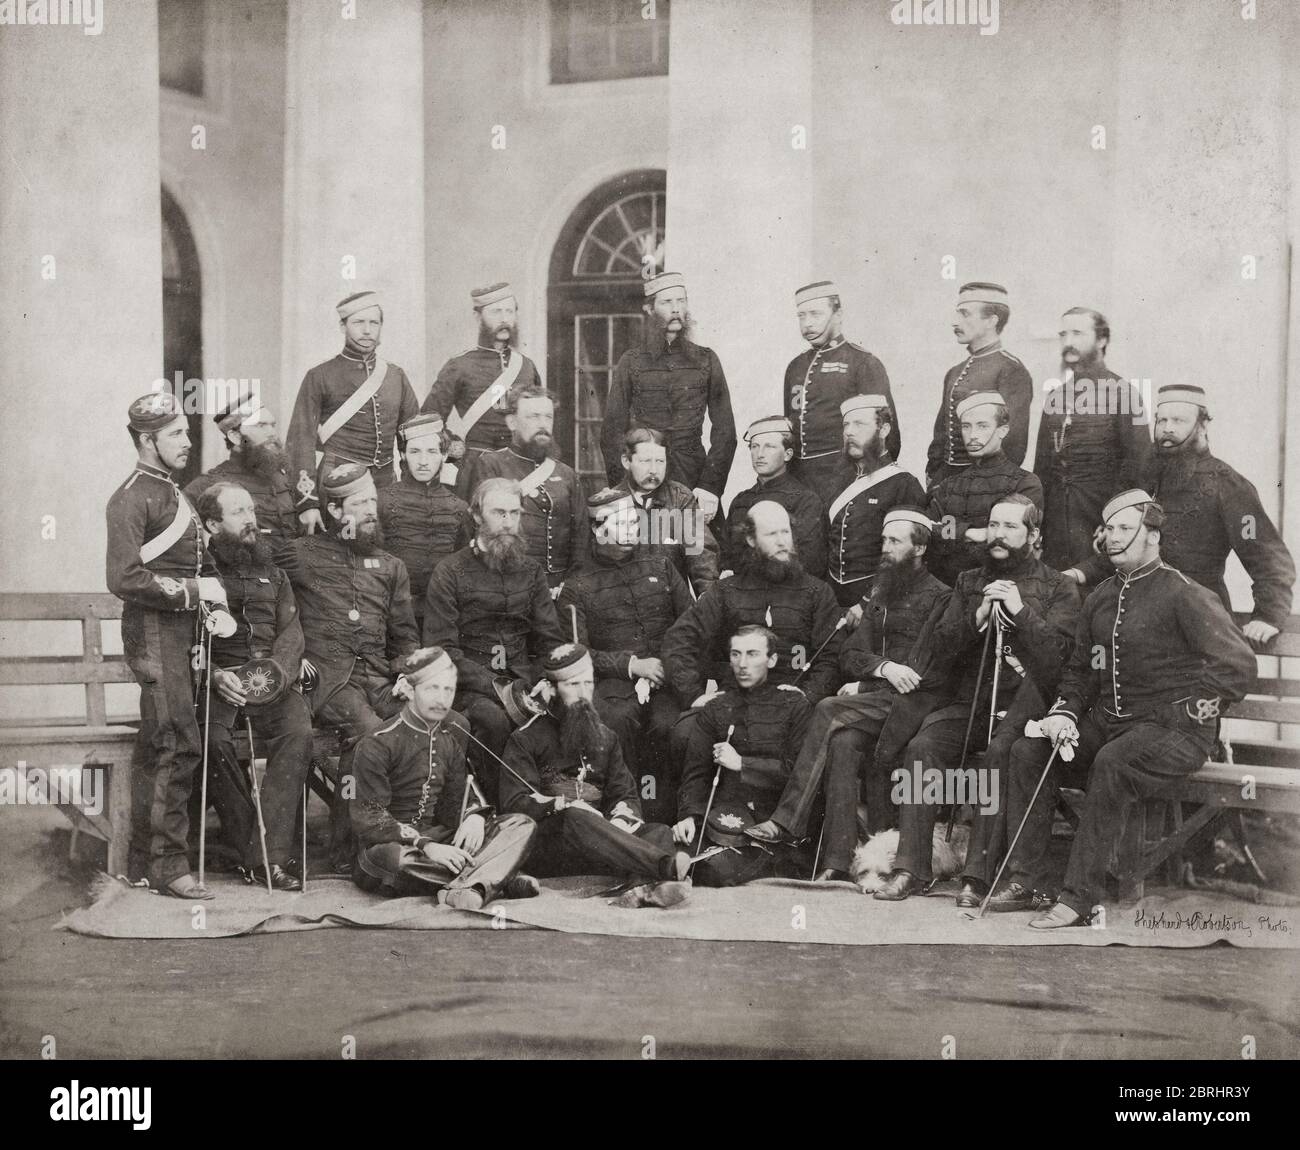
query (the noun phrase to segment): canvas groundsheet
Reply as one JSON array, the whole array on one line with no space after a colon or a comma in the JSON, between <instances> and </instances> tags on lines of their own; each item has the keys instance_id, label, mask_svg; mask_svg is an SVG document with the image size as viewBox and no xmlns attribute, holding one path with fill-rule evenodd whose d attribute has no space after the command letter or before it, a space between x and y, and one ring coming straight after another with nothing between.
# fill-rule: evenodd
<instances>
[{"instance_id":1,"label":"canvas groundsheet","mask_svg":"<svg viewBox=\"0 0 1300 1150\"><path fill-rule=\"evenodd\" d=\"M1296 948L1300 918L1296 907L1263 905L1209 891L1169 889L1156 892L1132 907L1108 907L1104 921L1094 926L1042 932L1028 929L1029 914L991 914L975 922L953 906L952 891L892 904L875 900L848 883L815 884L799 880L770 879L731 889L695 889L686 902L670 909L624 909L611 906L612 896L601 895L614 880L595 877L544 880L541 896L526 900L497 900L478 912L450 910L422 897L387 899L363 892L347 879L311 879L306 893L267 892L232 879L212 878L215 901L196 903L164 897L110 878L99 884L92 904L65 915L56 928L103 938L216 939L256 934L340 927L416 930L529 928L601 935L871 946L901 944L1038 946L1051 945L1196 947L1224 941L1239 947Z\"/></svg>"}]
</instances>

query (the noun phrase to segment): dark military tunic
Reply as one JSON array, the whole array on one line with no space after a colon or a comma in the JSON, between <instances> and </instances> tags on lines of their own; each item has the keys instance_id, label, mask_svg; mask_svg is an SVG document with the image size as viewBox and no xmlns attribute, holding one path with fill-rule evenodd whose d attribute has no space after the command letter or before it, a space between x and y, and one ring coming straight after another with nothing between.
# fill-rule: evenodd
<instances>
[{"instance_id":1,"label":"dark military tunic","mask_svg":"<svg viewBox=\"0 0 1300 1150\"><path fill-rule=\"evenodd\" d=\"M808 572L818 578L825 577L827 566L827 534L826 507L817 493L786 472L779 476L760 480L752 487L739 493L732 502L727 515L723 567L734 571L740 566L748 549L744 536L743 524L748 511L756 502L770 500L785 508L789 514L794 538L801 562Z\"/></svg>"},{"instance_id":2,"label":"dark military tunic","mask_svg":"<svg viewBox=\"0 0 1300 1150\"><path fill-rule=\"evenodd\" d=\"M1150 422L1136 387L1117 376L1102 364L1087 373L1088 377L1049 391L1044 399L1033 466L1044 487L1042 557L1052 567L1063 570L1091 556L1093 535L1105 503L1118 493L1138 486L1152 450Z\"/></svg>"},{"instance_id":3,"label":"dark military tunic","mask_svg":"<svg viewBox=\"0 0 1300 1150\"><path fill-rule=\"evenodd\" d=\"M288 674L291 682L296 681L304 651L304 639L295 597L287 575L278 566L246 562L234 563L222 560L214 548L212 554L217 563L228 598L229 611L236 620L237 631L230 637L213 636L212 648L214 664L225 669L237 667L254 658L273 658Z\"/></svg>"},{"instance_id":4,"label":"dark military tunic","mask_svg":"<svg viewBox=\"0 0 1300 1150\"><path fill-rule=\"evenodd\" d=\"M191 647L198 635L199 578L217 573L206 553L199 522L190 510L183 534L165 551L145 564L140 558L141 545L165 532L174 522L183 496L169 472L141 463L111 497L106 510L107 541L106 578L108 589L123 601L122 634L125 659L141 689L141 721L133 760L136 777L132 798L131 878L147 876L156 888L187 874L188 805L194 773L201 760L202 746L192 696Z\"/></svg>"},{"instance_id":5,"label":"dark military tunic","mask_svg":"<svg viewBox=\"0 0 1300 1150\"><path fill-rule=\"evenodd\" d=\"M316 505L291 484L287 472L282 469L269 476L247 469L235 453L229 458L192 480L184 492L194 506L207 489L219 482L234 483L248 491L253 500L259 531L277 551L299 534L299 513Z\"/></svg>"},{"instance_id":6,"label":"dark military tunic","mask_svg":"<svg viewBox=\"0 0 1300 1150\"><path fill-rule=\"evenodd\" d=\"M315 458L319 427L367 380L375 365L375 354L364 358L346 348L340 354L308 370L300 386L285 441L291 462L291 477L300 497L299 510L319 508L315 484L317 469ZM322 447L321 469L346 460L369 467L378 486L391 481L396 427L419 413L419 403L404 370L389 362L384 380L378 391Z\"/></svg>"},{"instance_id":7,"label":"dark military tunic","mask_svg":"<svg viewBox=\"0 0 1300 1150\"><path fill-rule=\"evenodd\" d=\"M567 799L581 798L607 817L619 816L635 820L642 819L641 805L634 780L626 765L619 743L606 728L601 746L585 756L566 751L562 745L560 720L548 714L535 717L513 734L508 742L504 759L543 796L561 795ZM520 781L503 770L499 778L502 807L541 820L554 813L554 804L536 802Z\"/></svg>"},{"instance_id":8,"label":"dark military tunic","mask_svg":"<svg viewBox=\"0 0 1300 1150\"><path fill-rule=\"evenodd\" d=\"M680 482L689 489L702 488L720 497L725 487L736 447L737 438L727 382L717 355L711 350L693 343L682 336L669 345L662 337L654 337L643 346L626 350L615 367L607 399L601 443L609 485L616 486L625 474L621 463L624 435L634 425L652 428L665 434L667 442L667 480ZM706 412L710 422L710 442L707 455L701 437Z\"/></svg>"},{"instance_id":9,"label":"dark military tunic","mask_svg":"<svg viewBox=\"0 0 1300 1150\"><path fill-rule=\"evenodd\" d=\"M407 706L395 717L357 743L353 766L357 791L349 806L358 846L363 849L389 842L421 847L428 841L447 843L462 821L461 808L465 798L467 736L452 724L463 726L465 720L452 710L442 722L429 726ZM472 794L465 813L488 813Z\"/></svg>"},{"instance_id":10,"label":"dark military tunic","mask_svg":"<svg viewBox=\"0 0 1300 1150\"><path fill-rule=\"evenodd\" d=\"M933 438L927 453L926 481L930 490L945 476L970 464L961 433L960 420L956 412L958 404L972 393L988 391L999 392L1007 402L1011 426L1002 446L1006 456L1017 466L1025 459L1028 443L1028 430L1033 392L1032 379L1021 361L1003 349L999 340L950 368L945 375L941 402L934 426Z\"/></svg>"},{"instance_id":11,"label":"dark military tunic","mask_svg":"<svg viewBox=\"0 0 1300 1150\"><path fill-rule=\"evenodd\" d=\"M932 489L927 514L937 525L926 553L927 566L940 580L954 585L960 572L981 565L987 553L984 544L967 541L964 536L968 529L987 528L989 514L994 505L1014 493L1024 494L1042 511L1043 491L1039 477L1015 465L1003 452L973 460L971 465L943 480Z\"/></svg>"},{"instance_id":12,"label":"dark military tunic","mask_svg":"<svg viewBox=\"0 0 1300 1150\"><path fill-rule=\"evenodd\" d=\"M1202 445L1168 458L1154 452L1142 485L1164 509L1167 519L1161 532L1160 551L1165 562L1218 596L1226 610L1233 611L1224 576L1228 553L1235 552L1252 581L1253 617L1281 629L1290 612L1296 573L1293 557L1261 504L1256 486ZM1089 583L1098 583L1113 573L1113 566L1105 555L1094 555L1079 565Z\"/></svg>"},{"instance_id":13,"label":"dark military tunic","mask_svg":"<svg viewBox=\"0 0 1300 1150\"><path fill-rule=\"evenodd\" d=\"M890 463L876 472L879 480L843 505L829 522L828 539L828 578L841 606L850 606L870 592L869 578L875 574L881 554L881 533L885 515L895 507L905 506L919 508L924 505L924 492L915 477ZM859 477L854 469L845 467L837 494L842 492Z\"/></svg>"},{"instance_id":14,"label":"dark military tunic","mask_svg":"<svg viewBox=\"0 0 1300 1150\"><path fill-rule=\"evenodd\" d=\"M444 364L421 408L424 413L437 412L446 422L454 409L462 418L478 399L498 378L516 355L523 360L519 373L507 394L486 409L483 415L464 435L466 447L474 452L494 451L510 446L512 435L504 420L513 396L526 388L543 386L534 362L516 349L499 350L478 346L450 359ZM471 461L468 456L459 463L462 468Z\"/></svg>"},{"instance_id":15,"label":"dark military tunic","mask_svg":"<svg viewBox=\"0 0 1300 1150\"><path fill-rule=\"evenodd\" d=\"M861 620L845 640L840 653L840 668L845 681L858 681L861 693L891 687L878 673L882 665L889 662L902 664L922 673L920 652L914 650L927 624L946 604L951 589L923 568L908 588L892 603L886 605L880 596L874 593L867 599Z\"/></svg>"},{"instance_id":16,"label":"dark military tunic","mask_svg":"<svg viewBox=\"0 0 1300 1150\"><path fill-rule=\"evenodd\" d=\"M778 664L768 674L774 684L796 683L813 703L833 692L838 684L837 660L843 632L835 629L841 613L827 584L805 573L784 583L770 583L748 569L718 583L670 628L664 639L663 656L668 680L684 706L688 706L703 692L708 678L713 677L728 691L734 690L728 664L729 641L740 626L751 624L766 626L778 636Z\"/></svg>"},{"instance_id":17,"label":"dark military tunic","mask_svg":"<svg viewBox=\"0 0 1300 1150\"><path fill-rule=\"evenodd\" d=\"M468 504L435 480L426 483L417 481L405 470L397 483L378 492L378 502L386 549L404 562L410 582L413 608L417 624L422 628L426 593L430 574L440 560L458 549L471 531Z\"/></svg>"},{"instance_id":18,"label":"dark military tunic","mask_svg":"<svg viewBox=\"0 0 1300 1150\"><path fill-rule=\"evenodd\" d=\"M382 550L371 556L356 555L345 541L327 532L295 539L280 558L291 581L299 607L307 657L320 673L320 682L313 694L313 706L316 711L355 674L384 682L396 677L404 660L419 646L406 568L400 559Z\"/></svg>"},{"instance_id":19,"label":"dark military tunic","mask_svg":"<svg viewBox=\"0 0 1300 1150\"><path fill-rule=\"evenodd\" d=\"M569 569L583 554L588 533L585 499L579 479L574 469L556 459L554 470L533 494L525 494L522 500L521 529L529 556L543 566L551 587L561 582ZM521 455L512 446L464 460L470 490L488 478L502 477L521 482L537 468L538 462Z\"/></svg>"},{"instance_id":20,"label":"dark military tunic","mask_svg":"<svg viewBox=\"0 0 1300 1150\"><path fill-rule=\"evenodd\" d=\"M669 558L684 579L688 579L697 597L703 595L718 580L720 548L711 528L706 524L697 499L690 488L668 478L648 496L632 491L628 478L624 477L618 487L631 495L638 508L646 512L641 518L641 533L636 552L638 556L662 554Z\"/></svg>"},{"instance_id":21,"label":"dark military tunic","mask_svg":"<svg viewBox=\"0 0 1300 1150\"><path fill-rule=\"evenodd\" d=\"M886 442L891 458L898 460L902 439L887 372L879 359L858 345L839 336L818 348L811 347L792 360L785 372L783 392L784 413L794 427L794 456L789 467L791 474L816 492L827 507L841 488L835 486L841 476L842 426L841 403L855 394L875 394L888 398L891 427Z\"/></svg>"},{"instance_id":22,"label":"dark military tunic","mask_svg":"<svg viewBox=\"0 0 1300 1150\"><path fill-rule=\"evenodd\" d=\"M517 571L492 572L479 556L476 541L443 560L435 569L429 581L425 607L424 646L442 646L455 662L459 672L458 696L469 691L496 700L493 682L497 676L510 676L536 682L540 660L564 641L544 573L537 562L528 558Z\"/></svg>"},{"instance_id":23,"label":"dark military tunic","mask_svg":"<svg viewBox=\"0 0 1300 1150\"><path fill-rule=\"evenodd\" d=\"M691 738L678 797L678 818L700 818L704 813L716 768L711 752L714 742L729 741L741 757L741 771L722 770L719 794L753 803L756 819L768 818L791 774L812 713L812 704L797 690L774 684L770 676L764 683L747 691L732 687L709 701L700 711L698 726ZM734 731L727 741L728 730L734 726Z\"/></svg>"}]
</instances>

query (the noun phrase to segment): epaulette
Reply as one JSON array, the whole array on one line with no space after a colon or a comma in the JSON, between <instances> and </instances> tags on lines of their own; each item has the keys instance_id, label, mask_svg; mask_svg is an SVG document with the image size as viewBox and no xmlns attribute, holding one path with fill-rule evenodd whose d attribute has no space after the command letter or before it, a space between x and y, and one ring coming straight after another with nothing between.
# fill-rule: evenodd
<instances>
[{"instance_id":1,"label":"epaulette","mask_svg":"<svg viewBox=\"0 0 1300 1150\"><path fill-rule=\"evenodd\" d=\"M142 473L138 471L133 471L132 474L124 484L121 489L124 491L129 490L136 480Z\"/></svg>"},{"instance_id":2,"label":"epaulette","mask_svg":"<svg viewBox=\"0 0 1300 1150\"><path fill-rule=\"evenodd\" d=\"M805 694L801 688L792 683L790 684L777 684L777 689L782 691L793 692L802 697L806 698Z\"/></svg>"},{"instance_id":3,"label":"epaulette","mask_svg":"<svg viewBox=\"0 0 1300 1150\"><path fill-rule=\"evenodd\" d=\"M1192 580L1180 571L1162 560L1159 569L1169 571L1177 575L1183 580L1184 584L1191 584Z\"/></svg>"},{"instance_id":4,"label":"epaulette","mask_svg":"<svg viewBox=\"0 0 1300 1150\"><path fill-rule=\"evenodd\" d=\"M1018 365L1023 366L1022 361L1012 354L1004 349L999 348L999 353L1013 362Z\"/></svg>"},{"instance_id":5,"label":"epaulette","mask_svg":"<svg viewBox=\"0 0 1300 1150\"><path fill-rule=\"evenodd\" d=\"M851 340L845 340L846 345L853 348L858 351L868 355L872 354L863 346Z\"/></svg>"},{"instance_id":6,"label":"epaulette","mask_svg":"<svg viewBox=\"0 0 1300 1150\"><path fill-rule=\"evenodd\" d=\"M399 711L399 714L377 729L372 733L376 735L385 734L390 732L402 725L403 721Z\"/></svg>"},{"instance_id":7,"label":"epaulette","mask_svg":"<svg viewBox=\"0 0 1300 1150\"><path fill-rule=\"evenodd\" d=\"M534 714L523 724L518 728L520 731L527 730L535 721L543 716L543 714L539 712Z\"/></svg>"}]
</instances>

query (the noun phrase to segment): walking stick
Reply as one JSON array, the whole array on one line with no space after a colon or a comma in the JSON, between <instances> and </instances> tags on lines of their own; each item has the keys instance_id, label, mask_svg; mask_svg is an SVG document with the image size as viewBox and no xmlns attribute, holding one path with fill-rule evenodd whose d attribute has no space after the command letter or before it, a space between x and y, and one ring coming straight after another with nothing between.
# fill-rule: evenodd
<instances>
[{"instance_id":1,"label":"walking stick","mask_svg":"<svg viewBox=\"0 0 1300 1150\"><path fill-rule=\"evenodd\" d=\"M820 859L820 853L822 848L825 826L825 815L823 815L823 820L821 826L815 851L812 873L810 877L815 880Z\"/></svg>"},{"instance_id":2,"label":"walking stick","mask_svg":"<svg viewBox=\"0 0 1300 1150\"><path fill-rule=\"evenodd\" d=\"M847 625L849 615L845 614L839 618L833 629L812 656L796 674L794 682L796 683L801 676L811 668L824 649L835 635Z\"/></svg>"},{"instance_id":3,"label":"walking stick","mask_svg":"<svg viewBox=\"0 0 1300 1150\"><path fill-rule=\"evenodd\" d=\"M722 764L719 762L716 768L700 829L699 846L696 857L692 859L688 867L688 873L699 857L699 850L703 849L705 832L707 827L707 821L721 776ZM736 726L732 723L728 728L726 737L723 741L729 744Z\"/></svg>"},{"instance_id":4,"label":"walking stick","mask_svg":"<svg viewBox=\"0 0 1300 1150\"><path fill-rule=\"evenodd\" d=\"M963 912L966 917L973 920L984 917L988 904L1009 861L1030 814L1060 749L1060 742L1056 742L1015 834L990 886L989 890L981 904L978 916L972 916L967 912Z\"/></svg>"},{"instance_id":5,"label":"walking stick","mask_svg":"<svg viewBox=\"0 0 1300 1150\"><path fill-rule=\"evenodd\" d=\"M307 820L310 789L310 781L312 768L309 763L308 775L304 780L302 796L301 861L300 865L301 873L300 878L302 891L305 893L307 886Z\"/></svg>"},{"instance_id":6,"label":"walking stick","mask_svg":"<svg viewBox=\"0 0 1300 1150\"><path fill-rule=\"evenodd\" d=\"M968 754L980 689L981 687L993 628L991 620L986 630L978 667L975 689L972 700L959 763L959 771L964 769ZM957 806L954 802L951 808L945 834L945 842L950 841L957 814Z\"/></svg>"},{"instance_id":7,"label":"walking stick","mask_svg":"<svg viewBox=\"0 0 1300 1150\"><path fill-rule=\"evenodd\" d=\"M542 796L537 792L536 787L515 770L498 755L477 738L465 727L455 723L447 722L447 726L462 732L472 741L494 758L500 765L528 790L530 794L535 796L540 800L544 800L547 796Z\"/></svg>"},{"instance_id":8,"label":"walking stick","mask_svg":"<svg viewBox=\"0 0 1300 1150\"><path fill-rule=\"evenodd\" d=\"M997 710L997 700L1002 659L1004 635L1004 618L999 604L995 603L992 610L993 619L991 621L990 632L995 626L997 631L993 670L993 679L988 730L987 743L991 743Z\"/></svg>"},{"instance_id":9,"label":"walking stick","mask_svg":"<svg viewBox=\"0 0 1300 1150\"><path fill-rule=\"evenodd\" d=\"M260 799L260 786L257 773L251 718L245 713L245 723L249 743L250 771L252 778L252 790L257 817L260 843L264 866L264 872L268 894L273 893L263 811Z\"/></svg>"},{"instance_id":10,"label":"walking stick","mask_svg":"<svg viewBox=\"0 0 1300 1150\"><path fill-rule=\"evenodd\" d=\"M199 845L199 870L198 881L201 887L205 880L207 794L209 750L211 681L211 662L212 630L207 627L205 619L204 628L204 658L205 680L204 731L201 784L201 799Z\"/></svg>"}]
</instances>

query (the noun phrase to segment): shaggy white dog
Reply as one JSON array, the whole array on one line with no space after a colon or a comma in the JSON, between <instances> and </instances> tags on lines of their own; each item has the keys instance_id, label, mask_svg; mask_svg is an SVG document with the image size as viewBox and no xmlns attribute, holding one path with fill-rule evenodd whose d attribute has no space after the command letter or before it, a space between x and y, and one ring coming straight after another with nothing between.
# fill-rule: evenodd
<instances>
[{"instance_id":1,"label":"shaggy white dog","mask_svg":"<svg viewBox=\"0 0 1300 1150\"><path fill-rule=\"evenodd\" d=\"M864 892L871 893L882 888L893 868L899 843L899 830L891 829L873 835L856 848L853 859L853 878ZM935 827L933 832L932 867L935 880L959 876L966 860L970 830L968 825L959 824L954 827L951 840L945 841L946 823Z\"/></svg>"}]
</instances>

